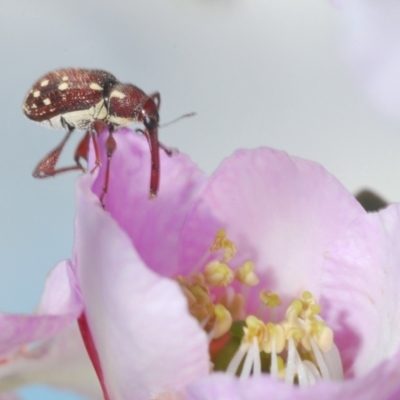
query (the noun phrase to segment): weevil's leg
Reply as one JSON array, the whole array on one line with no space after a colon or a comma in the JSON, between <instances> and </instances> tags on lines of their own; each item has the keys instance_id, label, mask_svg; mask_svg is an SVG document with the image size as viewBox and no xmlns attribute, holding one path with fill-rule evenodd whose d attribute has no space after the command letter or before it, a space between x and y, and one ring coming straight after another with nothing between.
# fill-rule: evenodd
<instances>
[{"instance_id":1,"label":"weevil's leg","mask_svg":"<svg viewBox=\"0 0 400 400\"><path fill-rule=\"evenodd\" d=\"M36 167L32 175L36 178L44 178L56 175L65 172L75 170L84 170L79 164L74 166L66 167L55 169L56 164L63 149L74 129L73 127L67 125L67 132L63 139L58 146L42 159Z\"/></svg>"},{"instance_id":2,"label":"weevil's leg","mask_svg":"<svg viewBox=\"0 0 400 400\"><path fill-rule=\"evenodd\" d=\"M101 166L101 162L100 155L97 138L97 134L96 132L92 132L91 135L91 137L93 144L95 155L95 165L90 172L93 173L97 168Z\"/></svg>"},{"instance_id":3,"label":"weevil's leg","mask_svg":"<svg viewBox=\"0 0 400 400\"><path fill-rule=\"evenodd\" d=\"M95 155L95 165L91 171L89 172L93 173L97 168L101 166L101 161L99 148L98 141L98 137L103 131L107 129L109 130L109 126L103 121L97 120L90 125L90 133L93 144Z\"/></svg>"},{"instance_id":4,"label":"weevil's leg","mask_svg":"<svg viewBox=\"0 0 400 400\"><path fill-rule=\"evenodd\" d=\"M149 96L155 103L158 111L160 109L161 101L160 94L159 92L155 92L149 95Z\"/></svg>"},{"instance_id":5,"label":"weevil's leg","mask_svg":"<svg viewBox=\"0 0 400 400\"><path fill-rule=\"evenodd\" d=\"M149 198L154 199L157 195L159 187L160 175L160 164L159 151L160 145L158 141L158 132L157 128L149 131L147 130L138 130L144 134L148 142L150 150L151 160L151 166L150 187L150 191Z\"/></svg>"},{"instance_id":6,"label":"weevil's leg","mask_svg":"<svg viewBox=\"0 0 400 400\"><path fill-rule=\"evenodd\" d=\"M104 197L108 191L109 182L110 168L111 159L116 147L116 142L113 136L114 127L111 124L109 127L109 134L105 143L106 144L107 162L106 166L105 179L103 188L102 193L100 196L100 201L104 209L104 205L103 201Z\"/></svg>"},{"instance_id":7,"label":"weevil's leg","mask_svg":"<svg viewBox=\"0 0 400 400\"><path fill-rule=\"evenodd\" d=\"M87 131L82 139L79 143L75 151L74 157L75 163L79 166L83 169L83 168L80 162L80 159L85 159L83 160L87 161L87 156L89 148L89 144L90 136L89 131Z\"/></svg>"},{"instance_id":8,"label":"weevil's leg","mask_svg":"<svg viewBox=\"0 0 400 400\"><path fill-rule=\"evenodd\" d=\"M90 140L92 140L95 154L95 165L89 173L93 173L100 165L101 167L101 162L99 148L97 139L97 135L103 130L100 126L99 129L94 121L89 127L85 135L81 141L78 145L75 152L74 159L77 165L81 166L80 159L85 159L83 160L88 161L88 154L89 150Z\"/></svg>"},{"instance_id":9,"label":"weevil's leg","mask_svg":"<svg viewBox=\"0 0 400 400\"><path fill-rule=\"evenodd\" d=\"M179 153L179 150L175 148L170 148L158 141L159 147L160 148L169 156L171 156L174 154ZM135 132L143 134L146 138L148 141L149 139L144 130L140 129L135 129Z\"/></svg>"}]
</instances>

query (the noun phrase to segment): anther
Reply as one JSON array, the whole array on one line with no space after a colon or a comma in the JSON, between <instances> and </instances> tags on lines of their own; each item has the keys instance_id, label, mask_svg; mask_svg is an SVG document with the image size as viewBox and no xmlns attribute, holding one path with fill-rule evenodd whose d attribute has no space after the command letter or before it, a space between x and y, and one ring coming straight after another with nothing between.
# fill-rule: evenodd
<instances>
[{"instance_id":1,"label":"anther","mask_svg":"<svg viewBox=\"0 0 400 400\"><path fill-rule=\"evenodd\" d=\"M217 304L214 308L215 318L216 316L214 328L212 330L213 334L213 338L217 339L218 338L222 336L229 331L232 325L232 317L230 313L223 305L219 304Z\"/></svg>"},{"instance_id":2,"label":"anther","mask_svg":"<svg viewBox=\"0 0 400 400\"><path fill-rule=\"evenodd\" d=\"M216 252L220 250L224 250L223 262L227 262L229 261L235 256L236 252L236 247L233 242L228 239L226 235L226 231L223 229L219 229L215 237L214 242L210 248L211 253L212 252Z\"/></svg>"},{"instance_id":3,"label":"anther","mask_svg":"<svg viewBox=\"0 0 400 400\"><path fill-rule=\"evenodd\" d=\"M281 305L281 300L278 294L269 291L263 290L259 292L259 297L260 299L263 304L270 308L274 308L280 305Z\"/></svg>"},{"instance_id":4,"label":"anther","mask_svg":"<svg viewBox=\"0 0 400 400\"><path fill-rule=\"evenodd\" d=\"M235 273L235 278L241 283L248 286L254 286L258 284L259 283L259 279L255 273L254 270L254 263L250 261L246 261Z\"/></svg>"},{"instance_id":5,"label":"anther","mask_svg":"<svg viewBox=\"0 0 400 400\"><path fill-rule=\"evenodd\" d=\"M204 277L206 282L211 285L218 286L228 286L233 280L234 275L232 270L230 269L228 265L215 260L207 264L204 271Z\"/></svg>"}]
</instances>

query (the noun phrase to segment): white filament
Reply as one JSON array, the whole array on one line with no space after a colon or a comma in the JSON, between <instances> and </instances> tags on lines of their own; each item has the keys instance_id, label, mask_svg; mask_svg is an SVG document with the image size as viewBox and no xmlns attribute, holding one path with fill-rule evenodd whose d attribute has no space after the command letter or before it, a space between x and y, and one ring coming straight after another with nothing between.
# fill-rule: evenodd
<instances>
[{"instance_id":1,"label":"white filament","mask_svg":"<svg viewBox=\"0 0 400 400\"><path fill-rule=\"evenodd\" d=\"M243 358L246 354L250 348L250 344L247 343L240 346L239 349L231 360L226 372L227 374L231 375L235 375L238 368Z\"/></svg>"},{"instance_id":2,"label":"white filament","mask_svg":"<svg viewBox=\"0 0 400 400\"><path fill-rule=\"evenodd\" d=\"M285 382L289 384L293 384L294 380L295 372L295 349L294 342L292 338L289 338L288 343L288 348L287 361L285 377Z\"/></svg>"},{"instance_id":3,"label":"white filament","mask_svg":"<svg viewBox=\"0 0 400 400\"><path fill-rule=\"evenodd\" d=\"M310 338L310 342L318 365L318 367L324 380L329 380L331 379L327 365L322 355L320 350L313 339L314 338Z\"/></svg>"}]
</instances>

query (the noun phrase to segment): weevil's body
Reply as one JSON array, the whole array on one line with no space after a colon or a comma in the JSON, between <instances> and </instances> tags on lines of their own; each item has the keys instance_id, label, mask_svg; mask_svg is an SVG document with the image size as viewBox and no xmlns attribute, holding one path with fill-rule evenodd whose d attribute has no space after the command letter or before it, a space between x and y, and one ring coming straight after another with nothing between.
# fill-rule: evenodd
<instances>
[{"instance_id":1,"label":"weevil's body","mask_svg":"<svg viewBox=\"0 0 400 400\"><path fill-rule=\"evenodd\" d=\"M148 140L152 159L150 189L150 194L153 198L157 194L159 183L159 151L158 132L160 97L158 92L148 96L139 88L131 84L122 84L110 73L99 70L71 69L61 69L47 74L37 81L27 95L23 107L23 111L28 118L50 128L68 130L67 134L59 146L41 161L33 173L35 177L48 177L68 170L82 168L79 162L79 158L86 158L86 152L90 137L94 142L96 153L96 163L100 164L96 138L98 122L102 122L101 127L108 126L109 134L106 144L108 156L106 179L103 196L107 190L108 183L109 163L116 145L112 134L114 130L134 122L142 122L146 128L143 132ZM78 147L75 156L77 166L55 169L55 165L66 141L74 129L87 130L87 134Z\"/></svg>"}]
</instances>

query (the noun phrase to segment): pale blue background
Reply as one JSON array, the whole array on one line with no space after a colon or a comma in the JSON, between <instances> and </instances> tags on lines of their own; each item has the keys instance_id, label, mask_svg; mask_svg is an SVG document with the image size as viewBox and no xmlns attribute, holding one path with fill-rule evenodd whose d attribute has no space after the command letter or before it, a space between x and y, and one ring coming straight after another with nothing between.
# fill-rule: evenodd
<instances>
[{"instance_id":1,"label":"pale blue background","mask_svg":"<svg viewBox=\"0 0 400 400\"><path fill-rule=\"evenodd\" d=\"M162 142L188 153L208 173L214 172L221 160L240 147L252 148L264 145L286 150L291 154L321 162L352 192L368 184L390 200L399 200L400 138L398 124L383 117L368 104L341 58L337 39L340 31L339 13L323 0L51 0L2 0L0 15L0 119L1 123L0 172L0 310L11 312L30 312L38 301L46 274L59 260L70 257L73 244L74 184L77 174L71 173L44 181L32 179L31 173L38 160L59 142L62 132L48 130L27 120L21 112L22 101L31 84L47 71L60 67L95 67L110 71L123 81L135 83L148 93L158 89L162 94L161 120L165 122L189 111L196 111L198 116L161 130L160 134ZM72 396L59 395L34 388L23 391L26 399L77 399ZM64 164L72 159L73 143L65 152Z\"/></svg>"}]
</instances>

